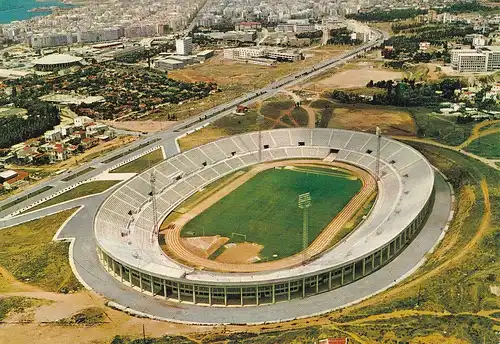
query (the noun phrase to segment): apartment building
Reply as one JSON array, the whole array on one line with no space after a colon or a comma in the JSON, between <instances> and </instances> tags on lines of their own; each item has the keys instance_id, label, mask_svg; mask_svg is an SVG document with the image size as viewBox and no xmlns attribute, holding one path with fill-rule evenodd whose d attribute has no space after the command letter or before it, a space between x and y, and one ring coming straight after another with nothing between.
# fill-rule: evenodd
<instances>
[{"instance_id":1,"label":"apartment building","mask_svg":"<svg viewBox=\"0 0 500 344\"><path fill-rule=\"evenodd\" d=\"M289 61L294 62L302 59L302 54L296 52L284 49L275 49L263 48L251 47L245 48L241 48L227 49L224 50L224 59L242 60L246 60L260 58L265 58L280 61Z\"/></svg>"},{"instance_id":2,"label":"apartment building","mask_svg":"<svg viewBox=\"0 0 500 344\"><path fill-rule=\"evenodd\" d=\"M453 68L460 72L490 72L500 69L500 46L486 46L475 49L456 49L451 51L451 63Z\"/></svg>"},{"instance_id":3,"label":"apartment building","mask_svg":"<svg viewBox=\"0 0 500 344\"><path fill-rule=\"evenodd\" d=\"M176 53L179 55L191 55L193 48L192 38L191 37L187 37L185 38L177 39L176 42Z\"/></svg>"}]
</instances>

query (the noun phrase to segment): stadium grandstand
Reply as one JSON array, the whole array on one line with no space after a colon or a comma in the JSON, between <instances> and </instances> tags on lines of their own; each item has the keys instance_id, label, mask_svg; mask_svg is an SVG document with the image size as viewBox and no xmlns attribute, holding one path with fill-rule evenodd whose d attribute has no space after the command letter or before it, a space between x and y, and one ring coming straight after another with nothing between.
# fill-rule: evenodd
<instances>
[{"instance_id":1,"label":"stadium grandstand","mask_svg":"<svg viewBox=\"0 0 500 344\"><path fill-rule=\"evenodd\" d=\"M190 150L170 158L121 185L101 206L95 219L94 228L100 259L106 269L120 281L129 286L156 297L203 305L238 306L270 304L322 293L354 282L372 273L394 259L417 235L433 205L434 187L434 171L428 161L416 150L400 142L368 133L333 129L279 129L267 131L249 133L221 139ZM285 269L255 272L220 272L191 268L166 255L162 250L158 241L158 228L163 219L184 200L211 183L233 172L256 164L287 159L317 159L342 162L363 169L372 175L378 184L377 198L369 215L347 238L314 259Z\"/></svg>"}]
</instances>

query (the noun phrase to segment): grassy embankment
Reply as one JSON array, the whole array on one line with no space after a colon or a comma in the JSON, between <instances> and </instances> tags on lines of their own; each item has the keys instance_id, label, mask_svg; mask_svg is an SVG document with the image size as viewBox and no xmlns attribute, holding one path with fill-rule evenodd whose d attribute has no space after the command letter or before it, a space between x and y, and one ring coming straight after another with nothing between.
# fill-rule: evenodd
<instances>
[{"instance_id":1,"label":"grassy embankment","mask_svg":"<svg viewBox=\"0 0 500 344\"><path fill-rule=\"evenodd\" d=\"M80 185L66 192L48 200L38 205L27 210L26 212L29 212L41 209L75 199L96 194L103 192L107 190L118 183L120 181L108 180L98 180L85 183Z\"/></svg>"},{"instance_id":2,"label":"grassy embankment","mask_svg":"<svg viewBox=\"0 0 500 344\"><path fill-rule=\"evenodd\" d=\"M132 161L126 164L116 168L110 171L112 173L140 173L155 165L161 161L164 160L163 153L161 149L157 149Z\"/></svg>"},{"instance_id":3,"label":"grassy embankment","mask_svg":"<svg viewBox=\"0 0 500 344\"><path fill-rule=\"evenodd\" d=\"M0 265L19 281L34 285L44 290L64 293L75 290L79 290L81 286L71 270L68 255L69 243L52 241L54 235L65 220L74 213L76 209L70 209L16 226L0 230Z\"/></svg>"}]
</instances>

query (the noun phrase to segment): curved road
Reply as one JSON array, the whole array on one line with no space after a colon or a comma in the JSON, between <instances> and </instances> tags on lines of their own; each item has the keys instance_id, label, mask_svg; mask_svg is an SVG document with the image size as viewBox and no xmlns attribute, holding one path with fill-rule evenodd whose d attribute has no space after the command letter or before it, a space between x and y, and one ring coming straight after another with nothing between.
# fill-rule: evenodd
<instances>
[{"instance_id":1,"label":"curved road","mask_svg":"<svg viewBox=\"0 0 500 344\"><path fill-rule=\"evenodd\" d=\"M5 216L68 186L95 176L117 164L146 151L155 145L161 144L168 157L179 153L175 139L180 135L193 131L195 127L207 124L230 113L237 104L248 104L260 99L268 98L285 88L303 81L352 58L361 52L381 44L385 35L379 31L377 39L340 57L323 62L309 69L277 81L258 91L247 94L226 104L214 108L202 114L208 116L207 120L201 122L196 119L191 119L181 122L170 130L149 135L144 139L116 151L106 157L102 157L73 171L74 173L91 166L96 169L69 182L61 181L65 176L60 176L40 184L37 188L49 185L54 188L35 197L20 202L14 206L0 213L2 227L11 226L77 206L81 206L80 210L70 218L57 235L56 239L66 239L72 242L70 249L70 262L75 273L83 284L112 301L141 313L165 320L206 324L231 323L257 323L289 320L326 312L359 301L385 289L404 278L423 262L425 256L441 238L448 223L452 205L451 191L448 185L440 175L436 175L436 199L432 213L422 231L406 250L390 263L374 273L354 283L327 293L266 306L235 308L227 308L211 307L207 317L207 308L202 306L169 302L143 294L124 285L105 271L98 259L92 223L100 205L114 188L102 194L75 200L11 218ZM145 142L152 143L109 163L103 163L108 158L136 147ZM14 197L18 199L32 190L28 190ZM3 206L13 199L0 202Z\"/></svg>"},{"instance_id":2,"label":"curved road","mask_svg":"<svg viewBox=\"0 0 500 344\"><path fill-rule=\"evenodd\" d=\"M0 201L0 207L14 200L18 200L17 204L5 210L0 212L0 219L10 214L69 186L96 176L115 165L144 152L158 144L162 145L168 157L179 153L175 138L183 134L192 132L196 128L206 125L218 119L231 114L235 107L240 104L246 105L269 98L289 87L295 85L335 67L353 58L365 51L381 45L388 34L373 28L377 38L337 57L323 61L305 70L287 76L268 85L261 89L250 92L235 99L225 104L221 104L198 115L180 122L173 127L167 130L147 135L139 140L83 165L70 172L74 174L89 167L96 168L91 171L68 182L62 180L71 174L65 173L37 185L36 190L46 186L52 186L53 188L34 197L27 199L23 199L28 193L33 192L33 188L24 191L8 199ZM109 163L103 162L112 157L138 147L149 142L150 144ZM206 120L200 121L199 118L206 118Z\"/></svg>"},{"instance_id":3,"label":"curved road","mask_svg":"<svg viewBox=\"0 0 500 344\"><path fill-rule=\"evenodd\" d=\"M349 285L321 294L300 299L268 305L243 307L210 307L208 317L207 307L189 304L166 301L162 298L154 298L124 285L105 270L98 259L92 223L100 203L109 195L110 191L98 196L77 200L49 208L53 213L73 206L82 205L83 207L71 218L58 235L57 239L67 239L73 241L71 248L73 268L80 280L107 299L143 315L147 315L156 319L187 323L208 324L255 324L290 320L320 314L358 302L384 290L401 281L412 273L423 263L428 252L432 250L443 236L449 222L452 209L452 193L449 185L440 174L436 173L435 189L436 193L435 202L429 218L419 234L402 253L391 262L379 270ZM41 210L24 216L26 220L46 214Z\"/></svg>"}]
</instances>

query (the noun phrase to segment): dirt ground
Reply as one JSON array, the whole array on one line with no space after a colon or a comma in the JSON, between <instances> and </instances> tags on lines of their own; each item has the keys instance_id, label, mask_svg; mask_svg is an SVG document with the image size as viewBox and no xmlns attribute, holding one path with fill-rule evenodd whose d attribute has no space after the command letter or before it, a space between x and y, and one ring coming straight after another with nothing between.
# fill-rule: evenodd
<instances>
[{"instance_id":1,"label":"dirt ground","mask_svg":"<svg viewBox=\"0 0 500 344\"><path fill-rule=\"evenodd\" d=\"M259 260L259 256L260 252L263 248L263 246L255 243L240 243L227 245L223 253L218 256L215 260L219 262L226 263L253 263Z\"/></svg>"},{"instance_id":2,"label":"dirt ground","mask_svg":"<svg viewBox=\"0 0 500 344\"><path fill-rule=\"evenodd\" d=\"M222 53L219 53L214 57L204 63L173 71L169 73L169 77L178 80L190 82L214 82L220 85L230 85L236 83L250 89L257 87L261 87L279 78L291 73L312 65L326 58L330 58L341 54L346 50L345 47L329 47L327 48L316 48L308 50L305 55L311 56L304 60L293 63L281 63L274 67L264 66L233 61L224 59Z\"/></svg>"},{"instance_id":3,"label":"dirt ground","mask_svg":"<svg viewBox=\"0 0 500 344\"><path fill-rule=\"evenodd\" d=\"M174 121L161 121L146 120L142 121L102 121L107 125L118 129L130 131L141 132L147 132L145 133L155 132L168 129L173 126L178 122Z\"/></svg>"},{"instance_id":4,"label":"dirt ground","mask_svg":"<svg viewBox=\"0 0 500 344\"><path fill-rule=\"evenodd\" d=\"M416 126L410 113L397 109L391 109L386 107L382 108L374 106L347 106L335 108L332 116L327 127L332 128L341 128L362 131L374 131L375 127L379 126L384 134L399 135L416 135Z\"/></svg>"},{"instance_id":5,"label":"dirt ground","mask_svg":"<svg viewBox=\"0 0 500 344\"><path fill-rule=\"evenodd\" d=\"M79 293L66 295L62 294L41 292L35 293L15 293L0 294L0 296L24 296L44 299L52 301L51 304L42 306L36 309L28 310L21 314L13 314L6 318L4 323L0 324L0 343L35 343L39 344L66 343L110 343L115 334L141 338L143 325L147 336L156 337L167 335L179 335L198 332L210 331L213 327L205 326L196 326L176 324L137 318L132 317L122 312L111 309L105 306L105 299L93 293L84 291ZM80 311L90 307L97 307L105 311L106 319L103 323L92 326L76 326L58 325L55 321L67 318Z\"/></svg>"},{"instance_id":6,"label":"dirt ground","mask_svg":"<svg viewBox=\"0 0 500 344\"><path fill-rule=\"evenodd\" d=\"M403 73L394 71L370 69L362 69L358 70L344 70L327 77L315 83L315 87L321 87L326 89L337 88L351 88L364 87L371 80L376 81L393 79L392 80L403 78ZM307 88L308 84L304 87Z\"/></svg>"},{"instance_id":7,"label":"dirt ground","mask_svg":"<svg viewBox=\"0 0 500 344\"><path fill-rule=\"evenodd\" d=\"M200 257L207 258L211 256L212 254L230 239L226 237L222 237L218 235L218 236L193 237L189 238L181 238L182 242L186 247L190 251Z\"/></svg>"}]
</instances>

